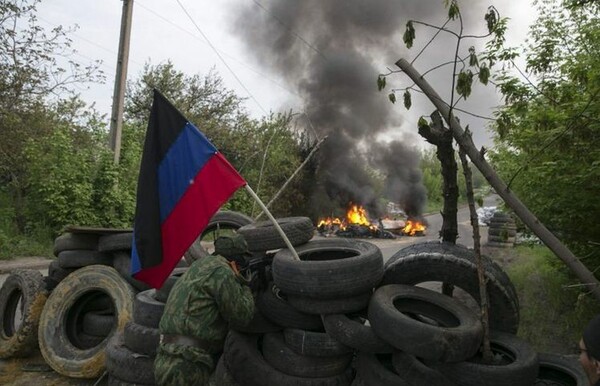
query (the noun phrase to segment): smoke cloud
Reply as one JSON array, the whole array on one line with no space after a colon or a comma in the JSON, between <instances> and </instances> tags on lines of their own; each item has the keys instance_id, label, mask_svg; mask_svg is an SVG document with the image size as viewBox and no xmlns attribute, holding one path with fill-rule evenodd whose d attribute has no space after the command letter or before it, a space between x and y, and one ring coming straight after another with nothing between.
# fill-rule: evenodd
<instances>
[{"instance_id":1,"label":"smoke cloud","mask_svg":"<svg viewBox=\"0 0 600 386\"><path fill-rule=\"evenodd\" d=\"M381 194L393 201L400 203L409 215L420 216L426 200L426 191L421 182L421 172L419 168L419 154L415 146L418 135L406 136L411 142L376 142L375 138L389 129L399 127L402 122L399 112L403 108L391 104L387 99L387 94L377 91L376 80L383 67L373 59L392 64L406 51L401 38L408 18L421 20L440 19L446 11L441 1L353 0L320 0L278 1L256 0L235 9L234 24L237 32L257 61L262 65L278 72L289 86L293 87L305 103L304 110L319 137L329 135L328 139L320 150L314 193L312 199L313 216L328 214L338 215L351 202L366 206L370 214L377 216L380 212L378 200ZM373 185L373 178L367 164L386 177L383 193Z\"/></svg>"}]
</instances>

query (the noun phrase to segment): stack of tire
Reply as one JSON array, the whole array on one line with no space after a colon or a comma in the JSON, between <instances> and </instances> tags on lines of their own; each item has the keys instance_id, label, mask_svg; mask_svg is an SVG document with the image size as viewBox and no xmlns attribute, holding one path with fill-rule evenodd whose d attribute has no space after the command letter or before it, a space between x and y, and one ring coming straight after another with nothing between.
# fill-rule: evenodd
<instances>
[{"instance_id":1,"label":"stack of tire","mask_svg":"<svg viewBox=\"0 0 600 386\"><path fill-rule=\"evenodd\" d=\"M383 261L381 253L377 247L370 243L346 239L334 239L311 241L315 228L307 217L277 219L301 259L296 261L291 252L269 222L254 223L237 229L245 238L251 251L257 254L275 250L272 265L273 282L263 291L258 294L256 303L257 313L253 322L262 321L230 332L215 376L217 385L350 385L354 377L352 365L355 350L337 340L326 331L326 325L321 315L329 313L344 313L364 310L367 306L374 287L379 283L383 274Z\"/></svg>"},{"instance_id":2,"label":"stack of tire","mask_svg":"<svg viewBox=\"0 0 600 386\"><path fill-rule=\"evenodd\" d=\"M510 214L499 212L495 212L490 221L488 232L488 240L487 245L491 247L504 248L511 248L514 246L516 238L516 224L514 219Z\"/></svg>"},{"instance_id":3,"label":"stack of tire","mask_svg":"<svg viewBox=\"0 0 600 386\"><path fill-rule=\"evenodd\" d=\"M68 377L77 378L96 378L102 376L105 371L105 361L108 343L112 338L121 333L132 316L134 299L136 292L147 287L129 276L130 257L132 234L130 230L101 229L84 229L72 228L70 232L64 233L55 240L54 252L57 258L50 266L46 282L51 292L40 316L38 335L40 350L46 362L57 372Z\"/></svg>"}]
</instances>

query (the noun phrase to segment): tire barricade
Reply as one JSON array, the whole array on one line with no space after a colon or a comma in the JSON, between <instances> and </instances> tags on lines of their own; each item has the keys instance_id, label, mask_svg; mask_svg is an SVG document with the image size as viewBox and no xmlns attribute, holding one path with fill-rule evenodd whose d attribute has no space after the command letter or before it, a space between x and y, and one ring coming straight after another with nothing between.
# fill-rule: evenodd
<instances>
[{"instance_id":1,"label":"tire barricade","mask_svg":"<svg viewBox=\"0 0 600 386\"><path fill-rule=\"evenodd\" d=\"M482 340L482 328L476 312L457 299L416 285L430 281L447 282L472 294L473 252L462 246L437 242L415 244L399 251L384 266L381 251L374 245L365 241L346 239L311 240L313 230L307 226L305 218L285 218L281 223L295 232L294 243L301 261L295 261L266 224L256 226L242 225L247 219L240 219L240 233L257 238L253 250L272 256L267 283L256 295L256 313L249 326L231 326L211 384L226 386L292 385L297 386L441 385L502 384L508 379L513 386L541 384L559 371L578 381L583 375L572 363L551 354L538 355L529 345L515 336L519 317L516 291L500 267L484 257L485 273L490 293L493 353L505 362L483 366L478 353ZM16 271L0 290L0 310L4 315L14 311L19 294L26 314L19 328L5 316L0 322L0 358L27 356L37 346L53 370L70 377L97 378L107 373L108 385L153 385L153 362L159 342L158 326L170 289L186 268L177 268L161 290L149 289L128 276L131 232L120 232L101 235L69 233L57 238L54 251L58 258L44 279L37 271ZM60 329L54 320L62 319L67 325ZM230 221L234 212L229 212L224 218ZM268 246L269 250L259 250L261 245Z\"/></svg>"}]
</instances>

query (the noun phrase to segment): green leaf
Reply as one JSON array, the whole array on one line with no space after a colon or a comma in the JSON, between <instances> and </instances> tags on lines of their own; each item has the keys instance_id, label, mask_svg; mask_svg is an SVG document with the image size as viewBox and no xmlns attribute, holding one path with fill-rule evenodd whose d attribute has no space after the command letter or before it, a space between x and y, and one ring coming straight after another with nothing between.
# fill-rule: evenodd
<instances>
[{"instance_id":1,"label":"green leaf","mask_svg":"<svg viewBox=\"0 0 600 386\"><path fill-rule=\"evenodd\" d=\"M396 97L394 93L393 92L388 95L388 99L393 103L397 102L396 101Z\"/></svg>"},{"instance_id":2,"label":"green leaf","mask_svg":"<svg viewBox=\"0 0 600 386\"><path fill-rule=\"evenodd\" d=\"M457 81L456 88L457 93L465 99L467 99L471 92L472 83L473 79L473 73L469 70L465 71L461 71L458 75Z\"/></svg>"},{"instance_id":3,"label":"green leaf","mask_svg":"<svg viewBox=\"0 0 600 386\"><path fill-rule=\"evenodd\" d=\"M498 22L498 13L494 7L490 6L487 13L485 14L484 18L486 22L489 33L492 33L496 27L496 26Z\"/></svg>"},{"instance_id":4,"label":"green leaf","mask_svg":"<svg viewBox=\"0 0 600 386\"><path fill-rule=\"evenodd\" d=\"M418 121L418 126L419 128L427 126L429 126L428 122L427 121L424 117L420 117Z\"/></svg>"},{"instance_id":5,"label":"green leaf","mask_svg":"<svg viewBox=\"0 0 600 386\"><path fill-rule=\"evenodd\" d=\"M412 104L410 91L406 90L403 95L404 105L407 110L410 109L410 108Z\"/></svg>"},{"instance_id":6,"label":"green leaf","mask_svg":"<svg viewBox=\"0 0 600 386\"><path fill-rule=\"evenodd\" d=\"M378 90L381 91L386 87L386 77L381 75L380 75L377 80L377 82Z\"/></svg>"},{"instance_id":7,"label":"green leaf","mask_svg":"<svg viewBox=\"0 0 600 386\"><path fill-rule=\"evenodd\" d=\"M415 30L412 21L408 21L406 25L406 29L403 36L403 40L407 47L408 48L412 48L415 37Z\"/></svg>"},{"instance_id":8,"label":"green leaf","mask_svg":"<svg viewBox=\"0 0 600 386\"><path fill-rule=\"evenodd\" d=\"M489 80L490 72L489 67L485 66L487 65L482 65L482 66L480 69L478 76L479 80L482 84L487 85Z\"/></svg>"},{"instance_id":9,"label":"green leaf","mask_svg":"<svg viewBox=\"0 0 600 386\"><path fill-rule=\"evenodd\" d=\"M450 5L449 7L448 14L449 19L454 20L459 14L460 13L459 8L457 3L453 0Z\"/></svg>"},{"instance_id":10,"label":"green leaf","mask_svg":"<svg viewBox=\"0 0 600 386\"><path fill-rule=\"evenodd\" d=\"M469 65L472 66L477 66L478 64L478 60L477 56L475 52L475 49L472 45L469 49Z\"/></svg>"}]
</instances>

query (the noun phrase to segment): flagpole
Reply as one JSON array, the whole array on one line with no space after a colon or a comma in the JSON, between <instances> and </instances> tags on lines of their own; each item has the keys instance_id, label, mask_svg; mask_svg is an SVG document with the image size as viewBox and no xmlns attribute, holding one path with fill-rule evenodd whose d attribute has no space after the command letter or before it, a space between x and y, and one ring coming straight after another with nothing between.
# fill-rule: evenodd
<instances>
[{"instance_id":1,"label":"flagpole","mask_svg":"<svg viewBox=\"0 0 600 386\"><path fill-rule=\"evenodd\" d=\"M276 220L262 201L247 183L246 183L245 187L248 192L254 199L259 205L263 211L272 222L276 229L283 239L288 248L292 253L293 259L300 260L296 250L295 250L290 241Z\"/></svg>"}]
</instances>

